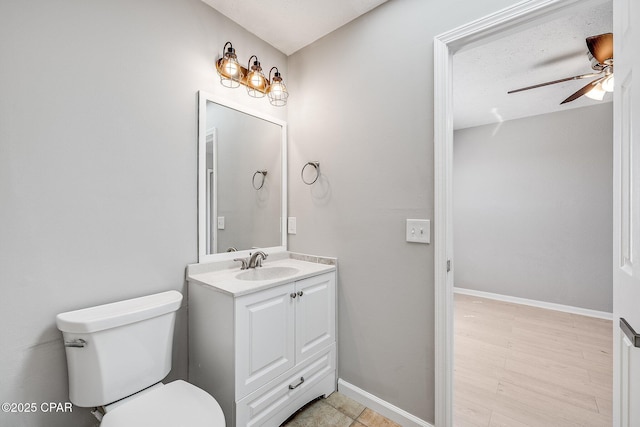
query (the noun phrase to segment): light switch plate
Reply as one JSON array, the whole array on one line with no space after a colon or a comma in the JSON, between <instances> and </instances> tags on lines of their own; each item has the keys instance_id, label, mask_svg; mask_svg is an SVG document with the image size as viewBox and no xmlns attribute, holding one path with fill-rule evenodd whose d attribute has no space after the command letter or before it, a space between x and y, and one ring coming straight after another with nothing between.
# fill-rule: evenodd
<instances>
[{"instance_id":1,"label":"light switch plate","mask_svg":"<svg viewBox=\"0 0 640 427\"><path fill-rule=\"evenodd\" d=\"M430 244L430 220L418 219L406 219L406 241L408 242Z\"/></svg>"},{"instance_id":2,"label":"light switch plate","mask_svg":"<svg viewBox=\"0 0 640 427\"><path fill-rule=\"evenodd\" d=\"M221 216L217 217L217 228L220 230L224 230L225 228L225 218L224 216Z\"/></svg>"},{"instance_id":3,"label":"light switch plate","mask_svg":"<svg viewBox=\"0 0 640 427\"><path fill-rule=\"evenodd\" d=\"M287 228L288 234L296 234L297 229L296 218L297 217L288 217L288 224Z\"/></svg>"}]
</instances>

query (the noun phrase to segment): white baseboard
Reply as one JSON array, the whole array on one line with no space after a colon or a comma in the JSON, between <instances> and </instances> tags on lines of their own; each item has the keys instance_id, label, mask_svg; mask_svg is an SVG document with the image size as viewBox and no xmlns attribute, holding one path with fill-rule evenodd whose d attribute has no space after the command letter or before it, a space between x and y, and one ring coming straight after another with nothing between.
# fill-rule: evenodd
<instances>
[{"instance_id":1,"label":"white baseboard","mask_svg":"<svg viewBox=\"0 0 640 427\"><path fill-rule=\"evenodd\" d=\"M404 427L434 427L433 425L395 406L357 387L341 379L338 379L338 391L342 394L362 404L376 412L397 423Z\"/></svg>"},{"instance_id":2,"label":"white baseboard","mask_svg":"<svg viewBox=\"0 0 640 427\"><path fill-rule=\"evenodd\" d=\"M456 293L485 298L514 303L547 309L559 311L586 316L609 320L613 320L613 314L611 313L577 307L558 304L504 295L456 287L454 287L454 293Z\"/></svg>"}]
</instances>

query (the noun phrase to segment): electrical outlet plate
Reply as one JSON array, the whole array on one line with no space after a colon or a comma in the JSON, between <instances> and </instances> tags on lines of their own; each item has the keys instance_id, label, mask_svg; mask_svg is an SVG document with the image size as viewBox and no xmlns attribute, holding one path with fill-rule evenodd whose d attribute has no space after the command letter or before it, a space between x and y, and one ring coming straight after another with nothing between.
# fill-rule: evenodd
<instances>
[{"instance_id":1,"label":"electrical outlet plate","mask_svg":"<svg viewBox=\"0 0 640 427\"><path fill-rule=\"evenodd\" d=\"M224 216L221 216L217 217L217 228L220 230L224 230L225 228L225 218Z\"/></svg>"},{"instance_id":2,"label":"electrical outlet plate","mask_svg":"<svg viewBox=\"0 0 640 427\"><path fill-rule=\"evenodd\" d=\"M430 244L430 220L418 219L406 219L406 241L408 242Z\"/></svg>"}]
</instances>

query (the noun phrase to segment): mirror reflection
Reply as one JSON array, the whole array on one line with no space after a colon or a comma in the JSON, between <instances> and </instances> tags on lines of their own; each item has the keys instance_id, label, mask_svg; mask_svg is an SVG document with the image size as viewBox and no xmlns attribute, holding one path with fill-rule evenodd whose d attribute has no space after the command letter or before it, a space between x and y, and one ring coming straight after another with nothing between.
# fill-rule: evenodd
<instances>
[{"instance_id":1,"label":"mirror reflection","mask_svg":"<svg viewBox=\"0 0 640 427\"><path fill-rule=\"evenodd\" d=\"M282 228L283 208L283 142L285 135L284 124L251 114L207 99L205 104L201 99L200 106L206 105L206 124L200 130L205 132L205 150L200 147L200 154L205 156L204 162L200 158L200 166L204 165L206 173L200 173L201 185L204 189L204 201L201 196L199 201L205 208L205 221L200 221L200 239L204 240L204 245L200 244L200 252L206 255L245 250L258 247L263 248L284 246Z\"/></svg>"}]
</instances>

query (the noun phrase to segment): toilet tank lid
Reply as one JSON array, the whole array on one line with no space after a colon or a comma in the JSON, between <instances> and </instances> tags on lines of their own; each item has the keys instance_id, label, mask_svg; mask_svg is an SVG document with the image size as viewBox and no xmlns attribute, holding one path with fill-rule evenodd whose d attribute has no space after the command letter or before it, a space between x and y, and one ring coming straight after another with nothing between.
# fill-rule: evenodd
<instances>
[{"instance_id":1,"label":"toilet tank lid","mask_svg":"<svg viewBox=\"0 0 640 427\"><path fill-rule=\"evenodd\" d=\"M182 294L177 291L169 291L141 297L58 314L56 318L56 323L59 330L63 332L76 333L91 333L128 324L155 317L175 311L179 308L182 300Z\"/></svg>"}]
</instances>

